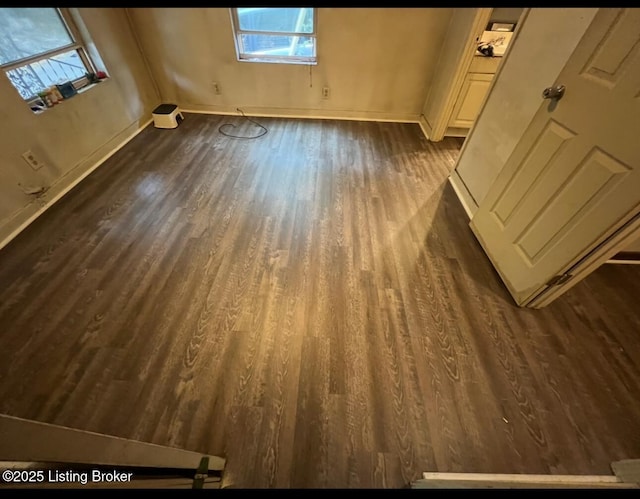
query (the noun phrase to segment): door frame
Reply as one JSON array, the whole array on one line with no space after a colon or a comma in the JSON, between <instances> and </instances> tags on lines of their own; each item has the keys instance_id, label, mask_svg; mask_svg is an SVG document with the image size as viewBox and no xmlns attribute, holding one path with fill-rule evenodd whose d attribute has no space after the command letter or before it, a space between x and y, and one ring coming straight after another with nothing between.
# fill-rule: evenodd
<instances>
[{"instance_id":1,"label":"door frame","mask_svg":"<svg viewBox=\"0 0 640 499\"><path fill-rule=\"evenodd\" d=\"M440 112L433 123L429 123L424 117L423 119L426 125L428 139L435 142L439 141L443 139L447 130L449 121L466 76L474 56L477 45L476 43L482 33L490 20L493 8L476 8L475 16L465 44L452 77L448 92L444 100L444 104ZM517 32L518 26L515 27Z\"/></svg>"}]
</instances>

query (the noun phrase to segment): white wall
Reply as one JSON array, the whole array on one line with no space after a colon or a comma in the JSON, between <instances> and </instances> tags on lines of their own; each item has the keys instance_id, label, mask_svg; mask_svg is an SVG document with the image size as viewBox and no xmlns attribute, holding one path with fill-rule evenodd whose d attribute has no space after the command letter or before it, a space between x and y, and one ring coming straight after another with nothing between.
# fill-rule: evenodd
<instances>
[{"instance_id":1,"label":"white wall","mask_svg":"<svg viewBox=\"0 0 640 499\"><path fill-rule=\"evenodd\" d=\"M433 128L437 122L441 121L445 100L450 91L459 62L466 48L467 41L474 24L475 17L478 9L474 8L459 8L454 11L441 48L436 70L437 75L433 80L422 109L422 113L429 129Z\"/></svg>"},{"instance_id":2,"label":"white wall","mask_svg":"<svg viewBox=\"0 0 640 499\"><path fill-rule=\"evenodd\" d=\"M318 8L318 37L317 48L318 62L317 66L237 62L229 8L186 8L174 9L156 8L129 10L164 101L174 103L185 109L235 113L238 106L250 114L276 114L290 116L352 117L409 120L417 120L426 96L452 9L411 8ZM323 86L330 86L330 99L323 100L320 93ZM210 84L214 81L219 83L222 95L215 95Z\"/></svg>"},{"instance_id":3,"label":"white wall","mask_svg":"<svg viewBox=\"0 0 640 499\"><path fill-rule=\"evenodd\" d=\"M51 187L43 202L50 200L61 192L149 118L159 99L135 41L124 9L95 9L83 8L78 11L110 75L110 79L39 115L33 113L4 75L0 75L0 121L2 128L0 135L0 247L8 241L9 236L31 217L41 210L42 206L23 193L18 184ZM35 172L20 155L30 148L46 165Z\"/></svg>"},{"instance_id":4,"label":"white wall","mask_svg":"<svg viewBox=\"0 0 640 499\"><path fill-rule=\"evenodd\" d=\"M463 181L476 204L480 204L537 111L544 102L541 95L544 88L553 84L598 10L594 8L532 8L522 26L520 32L512 42L506 57L502 64L492 89L479 116L466 141L456 166L455 171ZM470 207L473 213L477 207Z\"/></svg>"}]
</instances>

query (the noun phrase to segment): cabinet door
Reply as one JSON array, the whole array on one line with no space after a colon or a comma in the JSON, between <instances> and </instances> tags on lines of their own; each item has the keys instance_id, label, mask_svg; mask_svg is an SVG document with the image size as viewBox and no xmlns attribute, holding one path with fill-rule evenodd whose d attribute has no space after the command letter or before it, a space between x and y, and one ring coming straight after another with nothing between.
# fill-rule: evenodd
<instances>
[{"instance_id":1,"label":"cabinet door","mask_svg":"<svg viewBox=\"0 0 640 499\"><path fill-rule=\"evenodd\" d=\"M450 127L470 128L473 124L479 112L492 80L494 76L493 74L468 73L465 80L453 110L449 125Z\"/></svg>"},{"instance_id":2,"label":"cabinet door","mask_svg":"<svg viewBox=\"0 0 640 499\"><path fill-rule=\"evenodd\" d=\"M495 74L503 58L501 57L496 57L474 56L471 63L469 68L468 73L476 73Z\"/></svg>"}]
</instances>

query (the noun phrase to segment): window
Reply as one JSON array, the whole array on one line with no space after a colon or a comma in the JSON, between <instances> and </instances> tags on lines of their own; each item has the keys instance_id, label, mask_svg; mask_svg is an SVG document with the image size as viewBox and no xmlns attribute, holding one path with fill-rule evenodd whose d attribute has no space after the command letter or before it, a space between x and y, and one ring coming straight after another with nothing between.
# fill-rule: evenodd
<instances>
[{"instance_id":1,"label":"window","mask_svg":"<svg viewBox=\"0 0 640 499\"><path fill-rule=\"evenodd\" d=\"M316 63L316 13L314 8L258 8L231 8L232 19L235 35L236 50L240 61L294 63Z\"/></svg>"},{"instance_id":2,"label":"window","mask_svg":"<svg viewBox=\"0 0 640 499\"><path fill-rule=\"evenodd\" d=\"M0 8L0 65L13 85L24 99L29 101L37 97L37 93L57 84L71 82L77 87L80 82L85 82L85 73L96 73L86 53L76 29L67 13L64 9L50 8Z\"/></svg>"}]
</instances>

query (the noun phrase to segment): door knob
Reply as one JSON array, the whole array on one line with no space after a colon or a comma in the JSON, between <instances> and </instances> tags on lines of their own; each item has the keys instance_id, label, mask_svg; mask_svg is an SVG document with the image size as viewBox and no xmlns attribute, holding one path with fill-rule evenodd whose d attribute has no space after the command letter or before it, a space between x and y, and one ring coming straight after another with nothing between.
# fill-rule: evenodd
<instances>
[{"instance_id":1,"label":"door knob","mask_svg":"<svg viewBox=\"0 0 640 499\"><path fill-rule=\"evenodd\" d=\"M542 96L544 99L548 99L559 100L563 97L565 90L565 85L558 85L554 87L548 87L543 90Z\"/></svg>"}]
</instances>

